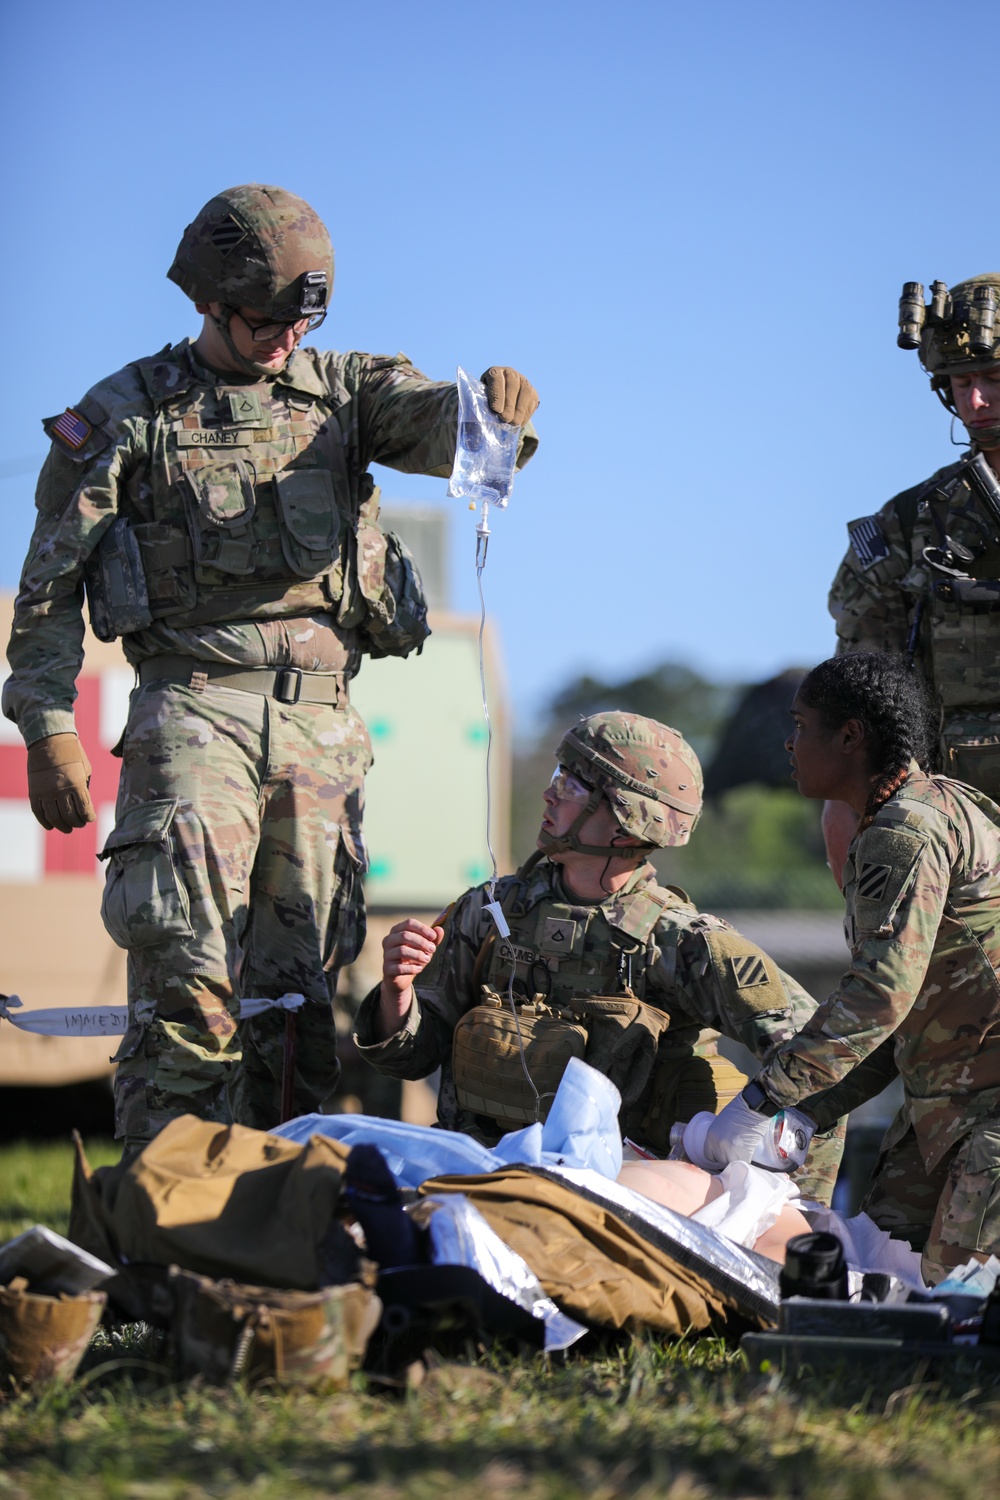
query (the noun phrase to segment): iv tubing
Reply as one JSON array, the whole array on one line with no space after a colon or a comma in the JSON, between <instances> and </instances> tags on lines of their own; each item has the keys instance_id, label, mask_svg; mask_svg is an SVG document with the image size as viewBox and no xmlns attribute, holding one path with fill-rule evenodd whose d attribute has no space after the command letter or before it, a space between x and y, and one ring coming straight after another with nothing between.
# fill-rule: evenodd
<instances>
[{"instance_id":1,"label":"iv tubing","mask_svg":"<svg viewBox=\"0 0 1000 1500\"><path fill-rule=\"evenodd\" d=\"M486 620L486 611L482 577L489 545L488 502L484 500L481 519L477 527L476 571L481 613L478 641L479 647L479 668L483 712L487 727L486 780L487 805L486 816L486 839L493 875L486 884L490 903L495 901L495 888L498 877L498 866L491 838L491 822L492 802L491 777L492 724L489 712L484 659L484 635ZM514 1021L523 1073L535 1100L535 1120L540 1120L542 1100L528 1067L514 993L515 964L512 959L507 992L507 999Z\"/></svg>"}]
</instances>

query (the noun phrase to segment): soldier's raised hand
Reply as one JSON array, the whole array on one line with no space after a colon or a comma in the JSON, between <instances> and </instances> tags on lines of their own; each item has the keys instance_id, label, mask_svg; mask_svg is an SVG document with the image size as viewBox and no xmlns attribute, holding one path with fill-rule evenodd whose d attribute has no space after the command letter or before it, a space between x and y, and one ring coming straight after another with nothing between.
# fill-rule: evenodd
<instances>
[{"instance_id":1,"label":"soldier's raised hand","mask_svg":"<svg viewBox=\"0 0 1000 1500\"><path fill-rule=\"evenodd\" d=\"M489 407L502 421L523 427L531 418L539 404L538 393L528 379L511 367L491 366L481 377L486 393Z\"/></svg>"},{"instance_id":2,"label":"soldier's raised hand","mask_svg":"<svg viewBox=\"0 0 1000 1500\"><path fill-rule=\"evenodd\" d=\"M412 979L426 968L444 935L443 927L426 925L414 918L406 918L392 928L383 940L383 970L377 1028L383 1040L400 1029L412 1002Z\"/></svg>"}]
</instances>

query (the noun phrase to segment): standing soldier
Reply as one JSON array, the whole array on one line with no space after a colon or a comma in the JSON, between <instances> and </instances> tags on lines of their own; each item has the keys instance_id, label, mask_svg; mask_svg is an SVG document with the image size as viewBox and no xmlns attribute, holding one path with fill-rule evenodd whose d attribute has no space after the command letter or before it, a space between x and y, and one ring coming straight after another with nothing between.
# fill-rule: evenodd
<instances>
[{"instance_id":1,"label":"standing soldier","mask_svg":"<svg viewBox=\"0 0 1000 1500\"><path fill-rule=\"evenodd\" d=\"M810 1018L816 1002L767 955L722 919L698 912L681 891L659 886L647 857L655 848L686 845L702 808L702 773L696 754L676 730L637 715L611 712L584 718L561 740L538 839L538 851L519 872L498 881L495 894L510 932L501 936L487 908L488 886L467 890L433 929L409 917L385 938L383 980L358 1010L355 1039L363 1056L383 1073L402 1078L421 1078L441 1067L438 1124L471 1133L488 1143L545 1115L570 1056L580 1057L610 1078L622 1095L621 1131L659 1155L667 1155L672 1125L728 1103L746 1079L717 1053L720 1030L762 1059ZM799 1183L805 1195L830 1203L844 1139L836 1121L853 1101L841 1097L824 1103L829 1135L816 1141Z\"/></svg>"},{"instance_id":2,"label":"standing soldier","mask_svg":"<svg viewBox=\"0 0 1000 1500\"><path fill-rule=\"evenodd\" d=\"M42 826L67 833L93 819L86 754L76 735L72 708L81 658L83 589L99 637L119 637L137 677L125 733L116 825L101 856L109 861L102 914L112 938L128 951L129 1025L116 1060L116 1133L131 1149L180 1112L267 1128L277 1121L283 1026L280 1010L240 1023L239 998L302 993L293 1108L318 1109L338 1078L331 1001L339 967L355 958L364 936L362 810L370 739L347 693L364 653L408 655L428 635L422 591L405 547L378 524L379 497L368 464L443 476L451 471L457 423L457 388L428 380L404 357L300 349L302 337L324 320L333 280L333 251L325 226L307 203L282 189L250 184L213 197L185 232L168 274L204 315L200 335L125 366L45 426L53 444L37 489L38 518L17 598L3 706L27 742L31 807ZM513 370L496 366L484 376L491 408L507 422L526 424L538 403L531 385ZM521 437L521 463L537 446L531 428Z\"/></svg>"},{"instance_id":3,"label":"standing soldier","mask_svg":"<svg viewBox=\"0 0 1000 1500\"><path fill-rule=\"evenodd\" d=\"M1000 483L1000 274L984 274L958 284L949 292L943 282L933 282L929 304L919 283L906 283L900 303L900 347L916 350L940 401L967 429L971 452L888 502L878 513L848 523L851 544L834 581L829 606L836 623L839 651L878 650L907 654L928 680L937 717L937 768L1000 800ZM833 802L823 812L830 866L839 880L857 818L844 803Z\"/></svg>"}]
</instances>

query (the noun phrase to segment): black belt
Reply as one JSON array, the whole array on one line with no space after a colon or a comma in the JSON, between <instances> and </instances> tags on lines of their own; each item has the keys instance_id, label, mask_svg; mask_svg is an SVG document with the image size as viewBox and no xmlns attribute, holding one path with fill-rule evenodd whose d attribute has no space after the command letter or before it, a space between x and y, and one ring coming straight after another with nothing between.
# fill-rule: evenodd
<instances>
[{"instance_id":1,"label":"black belt","mask_svg":"<svg viewBox=\"0 0 1000 1500\"><path fill-rule=\"evenodd\" d=\"M349 702L347 680L343 673L329 674L305 672L295 667L273 668L247 668L175 655L159 655L142 662L137 670L140 684L164 681L179 683L198 691L203 689L210 683L230 689L269 697L287 705L302 703L338 706Z\"/></svg>"}]
</instances>

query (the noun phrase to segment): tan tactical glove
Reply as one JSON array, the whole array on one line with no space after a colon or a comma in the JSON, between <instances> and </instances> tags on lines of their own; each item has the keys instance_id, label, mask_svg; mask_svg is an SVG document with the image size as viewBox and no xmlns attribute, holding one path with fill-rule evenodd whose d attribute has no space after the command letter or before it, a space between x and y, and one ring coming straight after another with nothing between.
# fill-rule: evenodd
<instances>
[{"instance_id":1,"label":"tan tactical glove","mask_svg":"<svg viewBox=\"0 0 1000 1500\"><path fill-rule=\"evenodd\" d=\"M47 830L55 829L66 834L95 820L96 816L88 791L92 768L79 738L73 733L61 733L48 736L30 745L27 752L28 789L31 808L36 820Z\"/></svg>"},{"instance_id":2,"label":"tan tactical glove","mask_svg":"<svg viewBox=\"0 0 1000 1500\"><path fill-rule=\"evenodd\" d=\"M484 385L490 409L505 422L524 427L531 418L539 404L538 394L529 381L517 371L509 367L492 366L480 377Z\"/></svg>"}]
</instances>

